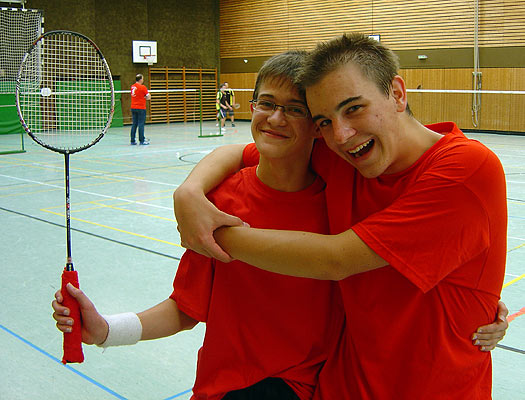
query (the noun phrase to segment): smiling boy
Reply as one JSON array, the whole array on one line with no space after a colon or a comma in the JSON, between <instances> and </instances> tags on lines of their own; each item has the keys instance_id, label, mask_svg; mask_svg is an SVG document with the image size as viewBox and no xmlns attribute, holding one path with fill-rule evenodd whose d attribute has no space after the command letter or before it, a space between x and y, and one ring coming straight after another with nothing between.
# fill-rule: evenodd
<instances>
[{"instance_id":1,"label":"smiling boy","mask_svg":"<svg viewBox=\"0 0 525 400\"><path fill-rule=\"evenodd\" d=\"M80 302L83 319L83 341L103 346L133 344L138 341L172 335L184 329L191 329L199 321L207 323L203 345L199 352L196 377L192 398L214 400L307 400L313 397L320 370L342 331L343 313L339 290L335 282L285 276L251 268L239 261L227 264L187 251L180 261L170 298L156 306L137 315L130 313L103 318L79 289L67 288ZM257 158L258 164L235 173L208 195L209 199L220 209L236 215L255 228L297 229L323 233L329 232L324 193L325 184L309 167L314 138L317 133L307 108L304 93L293 81L306 53L298 51L290 51L271 58L260 69L253 96L252 134L260 158L254 147L246 157ZM66 333L72 322L61 303L62 297L58 291L53 306L58 328Z\"/></svg>"}]
</instances>

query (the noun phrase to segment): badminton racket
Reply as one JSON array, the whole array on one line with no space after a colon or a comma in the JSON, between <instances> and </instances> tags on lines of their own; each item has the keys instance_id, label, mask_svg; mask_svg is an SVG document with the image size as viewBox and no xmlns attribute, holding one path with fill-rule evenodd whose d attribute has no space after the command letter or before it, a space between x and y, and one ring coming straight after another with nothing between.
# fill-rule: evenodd
<instances>
[{"instance_id":1,"label":"badminton racket","mask_svg":"<svg viewBox=\"0 0 525 400\"><path fill-rule=\"evenodd\" d=\"M70 315L75 322L70 333L64 333L62 363L83 362L80 308L76 300L66 290L67 283L72 283L75 287L79 287L78 274L73 265L71 254L70 199L69 155L87 149L98 142L110 126L114 109L114 90L112 78L107 62L95 43L82 34L68 31L50 31L39 37L30 47L24 56L18 73L15 94L17 111L23 128L35 142L48 149L64 155L65 169L65 206L67 253L66 264L62 274L62 287L63 305L70 309Z\"/></svg>"},{"instance_id":2,"label":"badminton racket","mask_svg":"<svg viewBox=\"0 0 525 400\"><path fill-rule=\"evenodd\" d=\"M241 106L240 105L239 103L235 103L234 105L233 103L233 108L236 109L237 109Z\"/></svg>"}]
</instances>

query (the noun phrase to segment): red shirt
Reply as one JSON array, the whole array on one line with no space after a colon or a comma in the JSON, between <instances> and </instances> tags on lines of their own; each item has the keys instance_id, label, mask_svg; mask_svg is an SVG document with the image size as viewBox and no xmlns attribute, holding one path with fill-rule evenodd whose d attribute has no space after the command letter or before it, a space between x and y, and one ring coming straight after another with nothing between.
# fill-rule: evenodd
<instances>
[{"instance_id":1,"label":"red shirt","mask_svg":"<svg viewBox=\"0 0 525 400\"><path fill-rule=\"evenodd\" d=\"M146 100L145 96L149 93L145 85L141 84L137 82L131 86L131 109L146 109Z\"/></svg>"},{"instance_id":2,"label":"red shirt","mask_svg":"<svg viewBox=\"0 0 525 400\"><path fill-rule=\"evenodd\" d=\"M181 260L174 283L173 298L183 312L200 321L206 322L206 332L203 345L199 352L196 381L193 390L195 399L220 399L226 392L249 386L267 377L281 377L294 389L301 399L311 399L316 385L320 368L327 358L330 347L337 342L335 335L341 333L343 313L338 287L334 282L284 276L264 271L238 261L225 264L188 251ZM277 191L266 186L256 176L255 166L243 170L229 178L208 196L219 209L238 216L253 227L302 230L323 233L328 231L323 181L319 179L301 192L290 193Z\"/></svg>"},{"instance_id":3,"label":"red shirt","mask_svg":"<svg viewBox=\"0 0 525 400\"><path fill-rule=\"evenodd\" d=\"M470 336L479 326L493 321L503 281L506 255L507 212L505 179L501 163L491 151L477 141L467 139L453 122L427 126L433 130L445 135L405 171L372 179L365 178L347 162L334 153L321 140L314 148L313 165L327 183L326 192L331 233L335 234L352 228L366 244L390 264L386 267L352 276L340 282L346 315L345 331L338 348L322 370L316 399L411 399L491 399L491 356L471 344Z\"/></svg>"}]
</instances>

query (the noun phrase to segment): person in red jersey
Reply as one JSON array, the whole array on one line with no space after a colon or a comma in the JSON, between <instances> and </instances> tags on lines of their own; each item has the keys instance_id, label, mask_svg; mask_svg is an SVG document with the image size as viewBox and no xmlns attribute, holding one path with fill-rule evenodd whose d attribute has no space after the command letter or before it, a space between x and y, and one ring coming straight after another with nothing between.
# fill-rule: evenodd
<instances>
[{"instance_id":1,"label":"person in red jersey","mask_svg":"<svg viewBox=\"0 0 525 400\"><path fill-rule=\"evenodd\" d=\"M174 195L176 210L183 244L226 260L233 258L266 270L293 276L339 281L346 314L345 328L337 347L322 370L316 397L320 399L487 399L491 397L491 355L472 346L472 334L478 326L492 321L496 314L505 270L507 221L505 179L501 163L493 153L479 142L466 138L453 122L423 126L409 111L404 80L397 74L398 62L393 52L381 44L360 34L351 34L319 45L308 57L298 82L306 88L307 101L314 120L324 139L314 146L312 166L327 183L326 194L331 235L300 232L256 229L243 226L234 218L215 212L202 201L202 192L214 184L200 167ZM475 343L492 348L494 335L476 333ZM186 217L195 213L188 204L189 197L193 207L211 211L195 223ZM215 243L211 243L209 231L222 225L233 225L214 230ZM503 321L490 327L496 331L509 326ZM217 154L210 158L219 166ZM197 225L188 229L180 223ZM254 162L244 157L244 164Z\"/></svg>"},{"instance_id":2,"label":"person in red jersey","mask_svg":"<svg viewBox=\"0 0 525 400\"><path fill-rule=\"evenodd\" d=\"M144 129L146 117L146 100L150 100L151 96L148 91L147 87L143 85L144 79L142 74L136 74L136 82L131 87L131 102L132 124L130 136L131 136L131 145L136 145L136 132L138 127L139 135L139 145L148 145L150 141L144 137Z\"/></svg>"},{"instance_id":3,"label":"person in red jersey","mask_svg":"<svg viewBox=\"0 0 525 400\"><path fill-rule=\"evenodd\" d=\"M255 400L275 399L304 400L311 399L317 385L319 373L336 343L342 329L344 316L339 289L336 282L286 276L251 268L241 262L224 263L187 251L181 259L169 299L142 313L102 317L87 298L78 290L68 289L81 303L84 342L105 346L136 343L140 339L145 340L173 334L184 329L191 329L199 320L206 323L205 339L199 353L193 399ZM325 183L308 167L316 131L306 105L304 93L293 81L306 52L290 51L269 59L259 71L253 98L252 133L257 151L248 149L247 158L257 158L256 165L243 169L229 178L209 194L209 199L225 212L234 213L255 228L298 229L328 234L328 221L324 191ZM58 291L53 306L58 328L66 332L72 319L65 316L61 295Z\"/></svg>"}]
</instances>

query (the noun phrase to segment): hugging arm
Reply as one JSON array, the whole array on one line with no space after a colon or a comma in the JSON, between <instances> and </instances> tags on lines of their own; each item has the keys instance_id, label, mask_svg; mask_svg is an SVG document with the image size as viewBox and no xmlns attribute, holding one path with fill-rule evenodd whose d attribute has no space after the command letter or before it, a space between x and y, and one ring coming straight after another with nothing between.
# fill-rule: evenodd
<instances>
[{"instance_id":1,"label":"hugging arm","mask_svg":"<svg viewBox=\"0 0 525 400\"><path fill-rule=\"evenodd\" d=\"M389 264L378 255L351 230L335 235L326 235L307 232L247 228L243 227L227 227L217 229L214 234L220 246L232 257L257 267L261 269L286 275L326 280L341 280L351 275L379 268Z\"/></svg>"},{"instance_id":2,"label":"hugging arm","mask_svg":"<svg viewBox=\"0 0 525 400\"><path fill-rule=\"evenodd\" d=\"M240 219L220 211L206 198L206 194L230 175L238 171L243 167L242 156L245 145L227 145L216 149L197 164L184 182L175 191L173 195L175 213L181 238L181 244L185 247L203 255L225 262L231 261L230 257L215 241L213 237L213 231L220 226L235 226L244 224Z\"/></svg>"},{"instance_id":3,"label":"hugging arm","mask_svg":"<svg viewBox=\"0 0 525 400\"><path fill-rule=\"evenodd\" d=\"M498 307L496 319L493 323L479 327L476 332L472 336L473 344L479 347L481 351L490 351L494 349L497 343L503 339L509 326L506 318L508 314L508 310L504 302L500 300L498 304Z\"/></svg>"}]
</instances>

